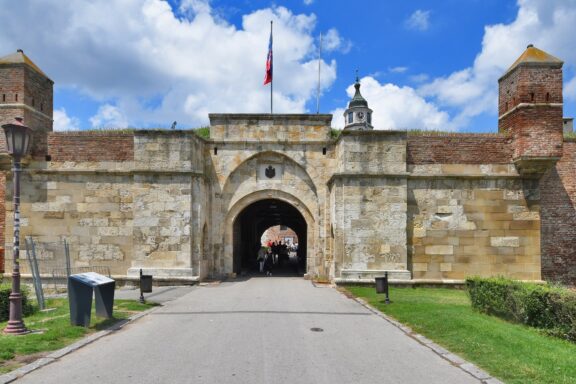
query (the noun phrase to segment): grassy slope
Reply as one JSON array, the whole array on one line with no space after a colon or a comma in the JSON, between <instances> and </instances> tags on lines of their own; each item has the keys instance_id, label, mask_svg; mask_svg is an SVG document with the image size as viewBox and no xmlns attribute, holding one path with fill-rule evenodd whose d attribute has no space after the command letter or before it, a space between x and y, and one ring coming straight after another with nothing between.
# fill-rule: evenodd
<instances>
[{"instance_id":1,"label":"grassy slope","mask_svg":"<svg viewBox=\"0 0 576 384\"><path fill-rule=\"evenodd\" d=\"M470 306L469 299L464 291L444 289L419 289L398 288L391 291L392 305L384 306L382 295L376 295L374 288L350 287L352 293L367 300L370 304L409 326L416 332L422 334L455 353L481 367L491 374L507 383L576 383L576 345L568 342L543 335L536 330L520 325L508 323L500 319L475 312Z\"/></svg>"},{"instance_id":2,"label":"grassy slope","mask_svg":"<svg viewBox=\"0 0 576 384\"><path fill-rule=\"evenodd\" d=\"M24 319L27 328L34 331L44 331L40 333L33 333L21 336L11 336L0 334L0 374L10 371L38 357L32 355L30 360L26 356L59 349L76 341L86 335L108 327L119 320L127 318L134 313L148 309L151 305L124 300L115 300L114 307L114 318L109 320L96 317L94 311L92 312L90 328L71 326L67 299L52 299L47 301L47 308L55 308L47 312L39 312ZM5 329L6 321L0 324L0 329Z\"/></svg>"}]
</instances>

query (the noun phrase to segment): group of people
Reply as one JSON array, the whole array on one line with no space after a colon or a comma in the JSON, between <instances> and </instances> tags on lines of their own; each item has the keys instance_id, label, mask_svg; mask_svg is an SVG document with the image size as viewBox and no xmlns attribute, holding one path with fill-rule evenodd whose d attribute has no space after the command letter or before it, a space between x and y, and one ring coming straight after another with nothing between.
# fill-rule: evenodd
<instances>
[{"instance_id":1,"label":"group of people","mask_svg":"<svg viewBox=\"0 0 576 384\"><path fill-rule=\"evenodd\" d=\"M265 245L260 247L257 254L257 261L259 265L259 269L260 273L265 273L267 277L272 275L273 266L277 264L282 264L289 260L289 252L297 252L297 244L287 244L282 241L278 241L274 242L268 241Z\"/></svg>"}]
</instances>

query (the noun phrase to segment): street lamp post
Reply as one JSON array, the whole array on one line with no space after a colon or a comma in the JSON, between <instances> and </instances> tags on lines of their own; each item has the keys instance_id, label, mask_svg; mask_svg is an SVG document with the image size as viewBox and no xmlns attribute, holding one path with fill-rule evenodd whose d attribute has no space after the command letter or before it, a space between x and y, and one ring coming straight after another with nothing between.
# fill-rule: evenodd
<instances>
[{"instance_id":1,"label":"street lamp post","mask_svg":"<svg viewBox=\"0 0 576 384\"><path fill-rule=\"evenodd\" d=\"M18 335L28 333L22 318L22 296L20 290L19 243L20 221L20 186L21 158L27 154L31 146L31 130L22 123L23 118L16 118L14 123L2 125L5 134L7 151L13 160L13 198L14 220L13 258L12 289L9 298L9 321L3 333Z\"/></svg>"}]
</instances>

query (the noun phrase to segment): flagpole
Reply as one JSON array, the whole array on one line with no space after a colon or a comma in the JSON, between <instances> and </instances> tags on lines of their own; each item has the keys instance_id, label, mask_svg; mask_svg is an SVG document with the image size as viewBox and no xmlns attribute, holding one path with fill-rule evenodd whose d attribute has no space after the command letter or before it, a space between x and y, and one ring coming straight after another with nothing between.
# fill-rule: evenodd
<instances>
[{"instance_id":1,"label":"flagpole","mask_svg":"<svg viewBox=\"0 0 576 384\"><path fill-rule=\"evenodd\" d=\"M273 78L274 80L273 71L273 58L272 60L272 74L270 92L270 106L271 116L273 113ZM272 40L273 28L273 22L271 19L270 24L271 30L270 35L271 33L271 38Z\"/></svg>"},{"instance_id":2,"label":"flagpole","mask_svg":"<svg viewBox=\"0 0 576 384\"><path fill-rule=\"evenodd\" d=\"M317 114L319 114L320 102L320 91L321 71L321 60L322 40L322 33L320 32L319 52L318 55L318 76L317 97Z\"/></svg>"}]
</instances>

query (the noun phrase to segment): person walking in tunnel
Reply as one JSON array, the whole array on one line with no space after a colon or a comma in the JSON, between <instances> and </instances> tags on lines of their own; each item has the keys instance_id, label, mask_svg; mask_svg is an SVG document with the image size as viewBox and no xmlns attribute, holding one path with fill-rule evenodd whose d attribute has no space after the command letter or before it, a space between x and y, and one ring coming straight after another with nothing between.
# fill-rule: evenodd
<instances>
[{"instance_id":1,"label":"person walking in tunnel","mask_svg":"<svg viewBox=\"0 0 576 384\"><path fill-rule=\"evenodd\" d=\"M272 256L273 264L276 264L277 260L278 250L278 245L277 241L272 242L271 251Z\"/></svg>"},{"instance_id":2,"label":"person walking in tunnel","mask_svg":"<svg viewBox=\"0 0 576 384\"><path fill-rule=\"evenodd\" d=\"M272 276L273 256L272 252L269 248L265 256L264 266L264 270L267 276Z\"/></svg>"},{"instance_id":3,"label":"person walking in tunnel","mask_svg":"<svg viewBox=\"0 0 576 384\"><path fill-rule=\"evenodd\" d=\"M266 258L267 251L266 247L262 246L261 246L257 254L257 261L259 265L259 272L262 273L264 272L264 266Z\"/></svg>"}]
</instances>

